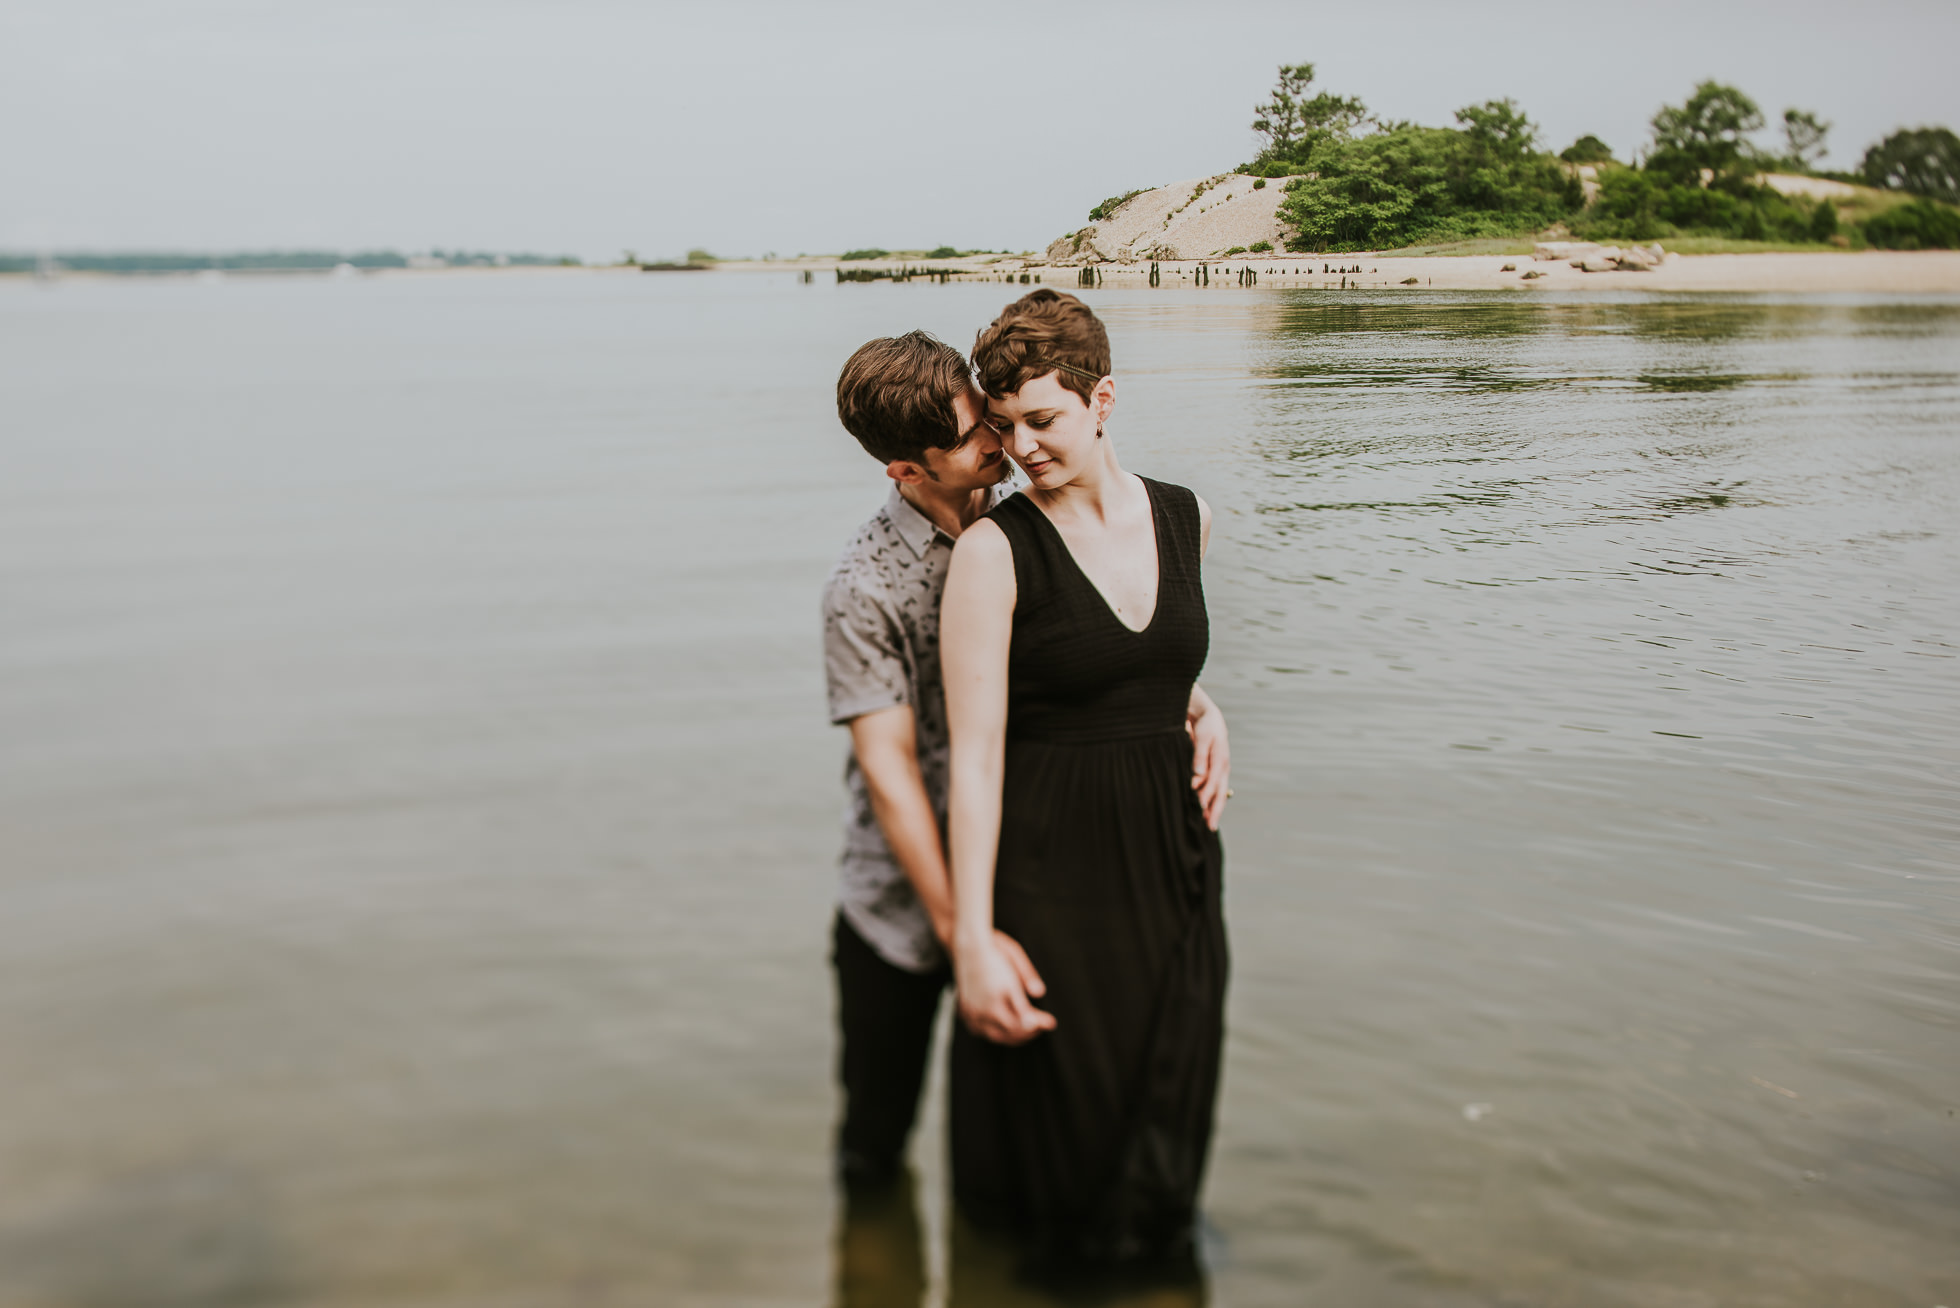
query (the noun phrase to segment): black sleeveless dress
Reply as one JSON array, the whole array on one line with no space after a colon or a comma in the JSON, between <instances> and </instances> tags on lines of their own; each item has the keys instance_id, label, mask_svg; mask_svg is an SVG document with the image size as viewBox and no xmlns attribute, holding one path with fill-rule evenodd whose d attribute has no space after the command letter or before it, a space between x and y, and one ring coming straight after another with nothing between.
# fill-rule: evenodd
<instances>
[{"instance_id":1,"label":"black sleeveless dress","mask_svg":"<svg viewBox=\"0 0 1960 1308\"><path fill-rule=\"evenodd\" d=\"M1022 944L1049 987L1042 1005L1057 1016L1058 1028L1021 1047L994 1045L956 1026L952 1062L952 1155L956 1201L971 1218L1029 1233L1044 1260L1106 1265L1189 1253L1218 1085L1228 960L1221 908L1222 851L1190 784L1193 749L1184 725L1190 691L1208 651L1208 625L1200 576L1200 515L1190 490L1147 480L1160 566L1154 617L1141 633L1126 628L1076 564L1059 533L1029 497L1013 496L989 514L1010 540L1018 590L1011 638L1002 820L995 886L996 925Z\"/></svg>"}]
</instances>

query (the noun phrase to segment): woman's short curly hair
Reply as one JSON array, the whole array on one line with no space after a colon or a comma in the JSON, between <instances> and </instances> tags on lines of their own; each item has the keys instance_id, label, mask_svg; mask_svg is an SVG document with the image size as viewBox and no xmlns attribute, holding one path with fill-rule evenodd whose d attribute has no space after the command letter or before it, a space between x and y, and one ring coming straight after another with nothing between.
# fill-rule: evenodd
<instances>
[{"instance_id":1,"label":"woman's short curly hair","mask_svg":"<svg viewBox=\"0 0 1960 1308\"><path fill-rule=\"evenodd\" d=\"M1105 328L1086 304L1074 296L1043 287L1018 299L977 336L971 357L984 393L996 399L1020 390L1027 382L1054 371L1060 384L1090 402L1095 386L1111 372L1110 348Z\"/></svg>"}]
</instances>

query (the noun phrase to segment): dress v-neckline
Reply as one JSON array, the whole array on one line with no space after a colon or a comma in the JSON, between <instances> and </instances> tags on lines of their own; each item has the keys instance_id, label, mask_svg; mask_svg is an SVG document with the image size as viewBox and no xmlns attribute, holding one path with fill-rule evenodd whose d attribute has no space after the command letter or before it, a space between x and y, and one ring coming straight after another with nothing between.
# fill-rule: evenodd
<instances>
[{"instance_id":1,"label":"dress v-neckline","mask_svg":"<svg viewBox=\"0 0 1960 1308\"><path fill-rule=\"evenodd\" d=\"M1064 535L1037 502L1030 497L1027 502L1054 537L1077 575L1097 597L1106 613L1122 629L1134 636L1142 636L1150 631L1162 606L1164 571L1164 555L1161 523L1156 493L1149 479L1138 476L1145 489L1151 516L1153 544L1157 565L1150 619L1140 628L1132 627L1123 620L1106 593L1095 582L1077 560Z\"/></svg>"}]
</instances>

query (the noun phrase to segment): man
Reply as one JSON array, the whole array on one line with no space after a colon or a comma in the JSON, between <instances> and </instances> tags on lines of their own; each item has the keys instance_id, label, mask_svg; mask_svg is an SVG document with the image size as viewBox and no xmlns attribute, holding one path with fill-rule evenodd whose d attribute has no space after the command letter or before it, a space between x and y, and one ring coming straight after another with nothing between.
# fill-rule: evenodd
<instances>
[{"instance_id":1,"label":"man","mask_svg":"<svg viewBox=\"0 0 1960 1308\"><path fill-rule=\"evenodd\" d=\"M873 1187L899 1176L926 1069L934 1021L951 974L945 946L953 936L953 899L945 854L948 739L938 646L939 603L954 540L1008 493L1011 471L964 356L925 332L869 341L844 365L836 390L840 421L895 483L884 507L860 529L825 585L824 642L830 716L851 729L841 893L833 937L842 1045L839 1070L846 1103L837 1141L837 1171L849 1189ZM1190 729L1203 739L1224 740L1223 716L1199 691ZM1037 1000L1046 988L1018 944L997 932L1002 951Z\"/></svg>"}]
</instances>

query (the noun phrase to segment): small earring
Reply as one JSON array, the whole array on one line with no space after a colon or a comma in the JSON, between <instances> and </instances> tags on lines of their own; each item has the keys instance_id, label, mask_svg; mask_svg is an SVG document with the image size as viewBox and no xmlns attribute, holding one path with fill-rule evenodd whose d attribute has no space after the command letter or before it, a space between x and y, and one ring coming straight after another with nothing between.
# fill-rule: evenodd
<instances>
[{"instance_id":1,"label":"small earring","mask_svg":"<svg viewBox=\"0 0 1960 1308\"><path fill-rule=\"evenodd\" d=\"M1099 421L1096 436L1100 440L1104 435L1103 424Z\"/></svg>"}]
</instances>

